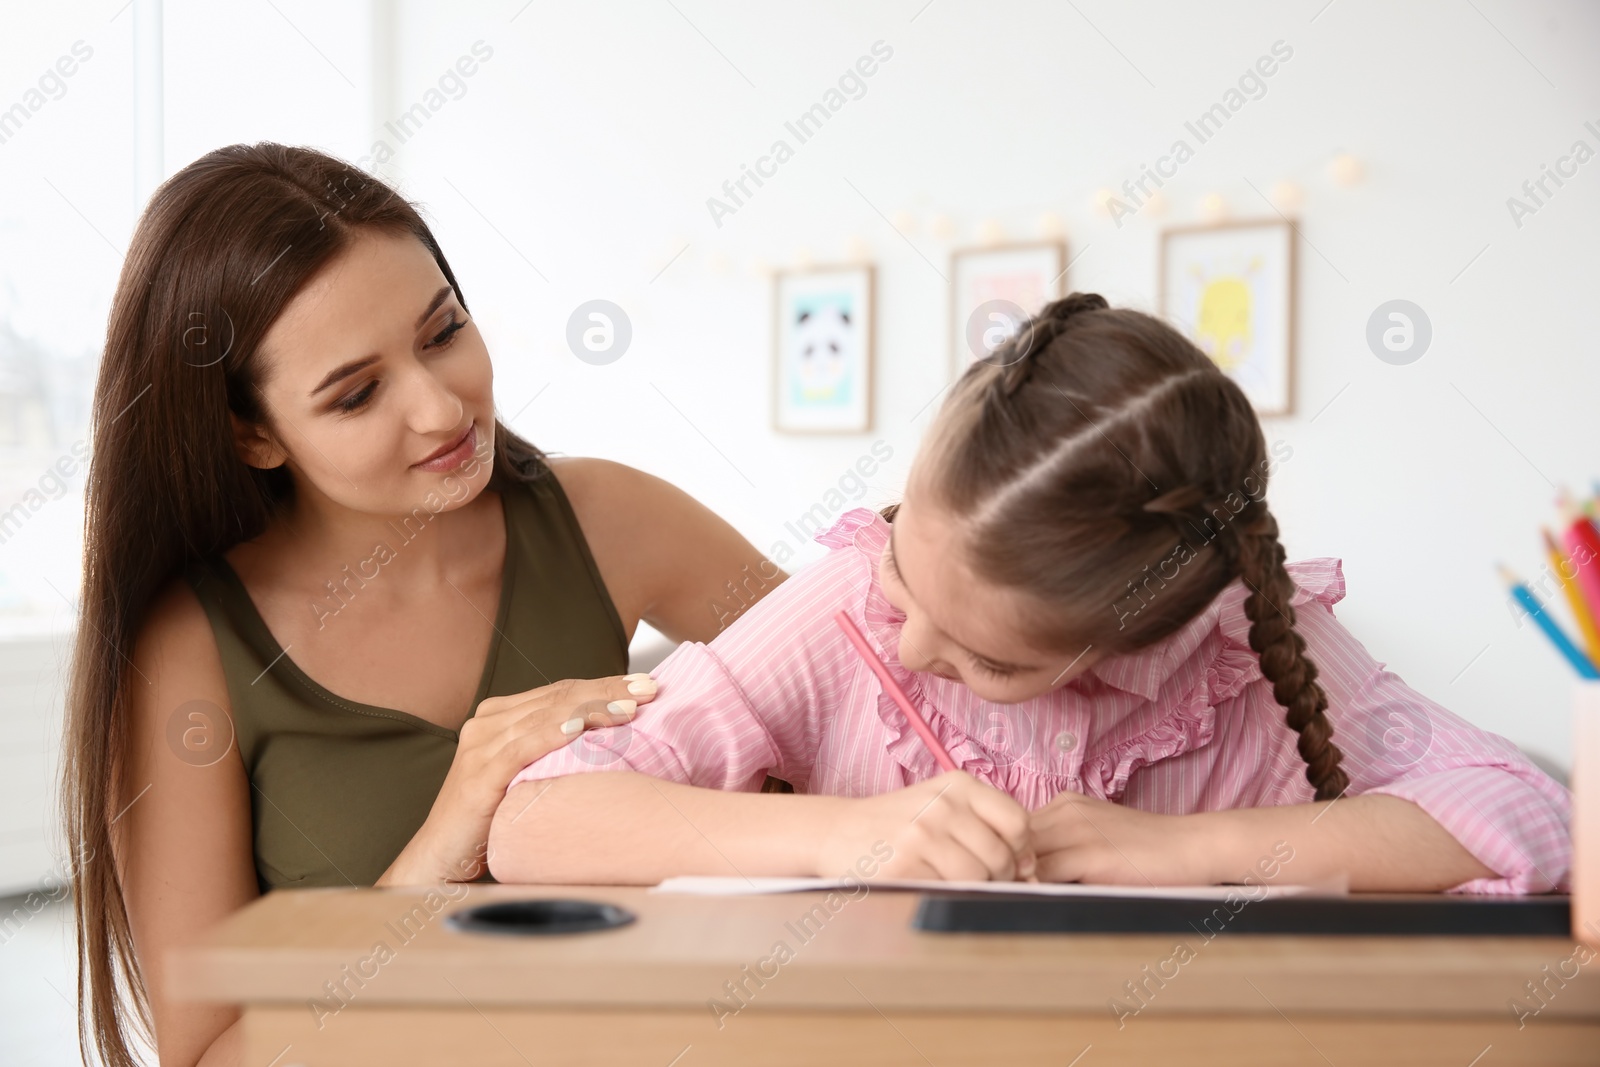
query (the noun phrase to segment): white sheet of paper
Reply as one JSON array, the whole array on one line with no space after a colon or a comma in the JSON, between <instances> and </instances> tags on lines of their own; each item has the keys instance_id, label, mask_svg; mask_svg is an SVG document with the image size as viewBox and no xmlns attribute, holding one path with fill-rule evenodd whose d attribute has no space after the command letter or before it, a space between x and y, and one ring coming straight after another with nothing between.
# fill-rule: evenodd
<instances>
[{"instance_id":1,"label":"white sheet of paper","mask_svg":"<svg viewBox=\"0 0 1600 1067\"><path fill-rule=\"evenodd\" d=\"M1271 886L1228 886L1224 885L1164 886L1089 885L1078 883L1058 883L893 879L869 879L864 882L871 890L896 889L919 891L948 891L1026 894L1030 895L1225 900L1231 893L1254 900L1339 891L1334 887L1295 885ZM761 877L681 876L667 879L653 888L651 892L709 896L742 896L859 888L862 883L840 878L814 877Z\"/></svg>"}]
</instances>

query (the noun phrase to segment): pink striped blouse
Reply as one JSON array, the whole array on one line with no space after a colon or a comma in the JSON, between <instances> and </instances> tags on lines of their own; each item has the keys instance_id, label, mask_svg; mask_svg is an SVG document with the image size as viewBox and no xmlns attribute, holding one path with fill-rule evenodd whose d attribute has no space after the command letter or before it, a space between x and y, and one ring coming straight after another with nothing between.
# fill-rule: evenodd
<instances>
[{"instance_id":1,"label":"pink striped blouse","mask_svg":"<svg viewBox=\"0 0 1600 1067\"><path fill-rule=\"evenodd\" d=\"M890 527L875 511L858 507L815 538L833 551L779 585L709 644L684 642L652 672L660 690L629 725L590 731L519 772L514 783L593 771L629 769L671 781L724 790L757 791L769 772L807 793L864 797L898 789L940 773L938 766L830 616L845 607L961 769L1013 796L1031 811L1066 789L1159 814L1307 803L1313 795L1289 729L1247 639L1243 584L1236 582L1175 635L1135 653L1106 658L1055 690L1022 704L984 702L958 682L902 667L897 654L903 617L881 592L877 567ZM1469 881L1455 891L1508 894L1566 890L1570 860L1570 795L1503 738L1479 729L1413 690L1372 658L1331 613L1345 591L1339 560L1313 559L1291 565L1298 628L1318 669L1353 794L1391 794L1417 803L1499 877Z\"/></svg>"}]
</instances>

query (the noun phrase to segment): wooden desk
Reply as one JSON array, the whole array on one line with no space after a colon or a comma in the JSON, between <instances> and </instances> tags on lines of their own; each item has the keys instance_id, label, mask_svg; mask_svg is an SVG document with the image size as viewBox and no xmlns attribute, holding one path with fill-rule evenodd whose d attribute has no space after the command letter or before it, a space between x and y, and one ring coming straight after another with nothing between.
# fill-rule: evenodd
<instances>
[{"instance_id":1,"label":"wooden desk","mask_svg":"<svg viewBox=\"0 0 1600 1067\"><path fill-rule=\"evenodd\" d=\"M1032 1065L1099 1067L1173 1062L1194 1065L1442 1064L1450 1067L1600 1063L1600 957L1560 984L1546 975L1573 968L1574 943L1565 939L1317 938L1218 934L1211 942L1167 936L925 934L910 929L916 896L879 890L800 926L823 893L723 899L660 895L632 888L534 888L477 885L453 887L454 903L424 890L307 890L270 893L170 960L166 977L179 996L243 1005L248 1067L403 1065L700 1067L716 1064ZM618 930L562 937L516 938L461 934L444 926L443 915L461 906L540 895L613 901L638 914L638 923ZM1519 1023L1509 1003L1536 1005L1523 983L1548 981L1543 1009ZM1145 984L1144 1007L1118 1020L1111 1001L1137 1008L1127 982ZM741 1010L724 983L742 981L750 992ZM1188 940L1193 958L1168 964L1178 940ZM780 941L794 954L784 963L773 956ZM727 1005L719 1024L711 1000Z\"/></svg>"}]
</instances>

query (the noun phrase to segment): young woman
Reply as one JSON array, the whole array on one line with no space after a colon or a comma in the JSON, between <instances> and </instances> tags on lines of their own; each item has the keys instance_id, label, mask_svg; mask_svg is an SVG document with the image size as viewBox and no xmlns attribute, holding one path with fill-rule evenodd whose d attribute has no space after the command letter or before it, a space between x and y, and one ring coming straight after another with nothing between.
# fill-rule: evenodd
<instances>
[{"instance_id":1,"label":"young woman","mask_svg":"<svg viewBox=\"0 0 1600 1067\"><path fill-rule=\"evenodd\" d=\"M74 873L81 989L91 1011L80 1035L110 1067L128 1067L133 1037L150 1021L163 1065L236 1064L240 1047L234 1011L170 1002L153 977L168 949L274 886L423 884L480 877L490 819L513 773L592 726L625 721L654 691L648 676L625 676L629 639L642 618L675 639L710 639L722 625L714 605L734 579L760 593L785 577L727 525L669 484L615 463L548 459L497 420L489 355L445 257L417 211L392 189L350 165L310 150L261 144L223 147L188 166L160 187L139 223L114 297L95 397L81 615L68 701L64 819L81 859Z\"/></svg>"},{"instance_id":2,"label":"young woman","mask_svg":"<svg viewBox=\"0 0 1600 1067\"><path fill-rule=\"evenodd\" d=\"M596 731L517 775L491 829L491 868L501 881L650 882L679 873L840 875L887 844L886 876L1174 884L1240 882L1266 860L1290 883L1347 876L1352 889L1524 893L1563 888L1570 863L1570 795L1503 739L1475 728L1389 674L1333 616L1345 584L1336 559L1287 564L1265 496L1274 461L1244 393L1192 344L1157 319L1078 293L1050 305L990 361L972 365L948 396L913 464L902 502L880 514L857 508L817 539L832 549L707 645L683 644L654 671L661 694L627 725ZM833 620L841 608L863 632L960 768L944 774ZM769 771L794 785L799 796L751 796Z\"/></svg>"}]
</instances>

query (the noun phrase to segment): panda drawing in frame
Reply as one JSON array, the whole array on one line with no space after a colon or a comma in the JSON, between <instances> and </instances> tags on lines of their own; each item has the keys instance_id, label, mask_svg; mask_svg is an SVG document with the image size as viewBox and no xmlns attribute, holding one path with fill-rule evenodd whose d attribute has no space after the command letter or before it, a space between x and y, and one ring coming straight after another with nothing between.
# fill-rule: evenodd
<instances>
[{"instance_id":1,"label":"panda drawing in frame","mask_svg":"<svg viewBox=\"0 0 1600 1067\"><path fill-rule=\"evenodd\" d=\"M775 278L773 424L779 432L818 433L856 433L870 430L873 329L873 272L871 266L848 266L779 273Z\"/></svg>"}]
</instances>

